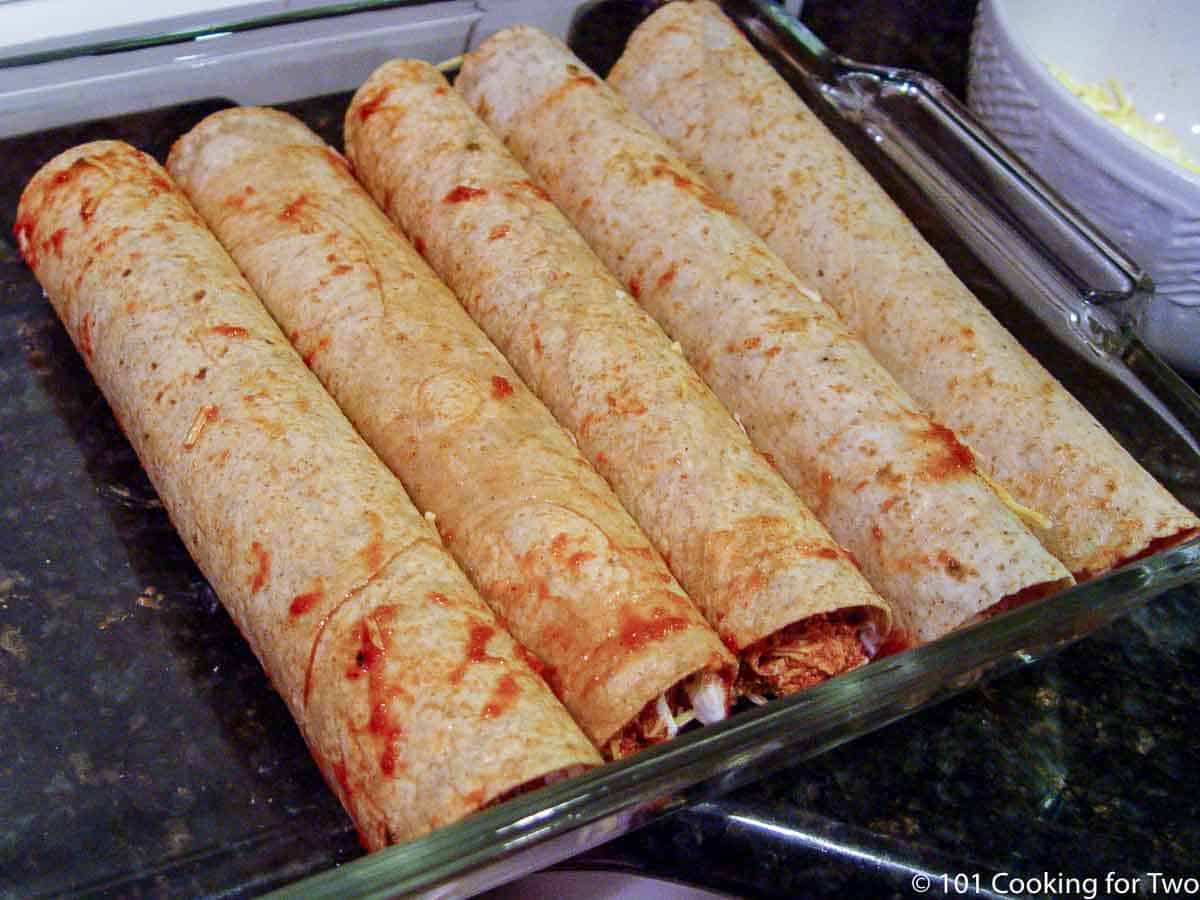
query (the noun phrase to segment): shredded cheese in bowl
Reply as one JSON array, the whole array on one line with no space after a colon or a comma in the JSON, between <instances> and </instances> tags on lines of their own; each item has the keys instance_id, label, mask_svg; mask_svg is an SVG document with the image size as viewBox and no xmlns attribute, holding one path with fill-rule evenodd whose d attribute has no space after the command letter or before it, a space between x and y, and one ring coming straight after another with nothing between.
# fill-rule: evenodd
<instances>
[{"instance_id":1,"label":"shredded cheese in bowl","mask_svg":"<svg viewBox=\"0 0 1200 900\"><path fill-rule=\"evenodd\" d=\"M1193 172L1200 173L1200 163L1189 156L1180 141L1169 129L1149 121L1138 114L1132 102L1115 79L1110 79L1105 83L1090 83L1077 80L1058 66L1047 64L1049 70L1055 78L1090 108L1131 137L1179 165Z\"/></svg>"}]
</instances>

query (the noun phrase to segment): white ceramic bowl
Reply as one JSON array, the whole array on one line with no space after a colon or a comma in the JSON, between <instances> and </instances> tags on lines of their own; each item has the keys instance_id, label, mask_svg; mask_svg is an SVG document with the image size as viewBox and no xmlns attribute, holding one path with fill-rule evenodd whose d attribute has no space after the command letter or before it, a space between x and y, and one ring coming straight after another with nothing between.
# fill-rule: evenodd
<instances>
[{"instance_id":1,"label":"white ceramic bowl","mask_svg":"<svg viewBox=\"0 0 1200 900\"><path fill-rule=\"evenodd\" d=\"M1200 177L1129 137L1081 102L1050 73L1045 63L1057 65L1078 81L1097 83L1115 78L1143 118L1170 128L1193 159L1200 160L1200 1L1180 0L983 0L977 14L971 49L968 101L973 111L1033 169L1154 278L1157 291L1140 324L1144 340L1178 368L1194 377L1200 375Z\"/></svg>"}]
</instances>

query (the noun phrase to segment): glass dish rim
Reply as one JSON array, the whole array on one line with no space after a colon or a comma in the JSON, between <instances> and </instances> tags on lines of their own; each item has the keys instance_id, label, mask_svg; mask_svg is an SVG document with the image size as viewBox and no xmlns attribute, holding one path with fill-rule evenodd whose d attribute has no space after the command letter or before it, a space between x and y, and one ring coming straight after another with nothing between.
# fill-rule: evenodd
<instances>
[{"instance_id":1,"label":"glass dish rim","mask_svg":"<svg viewBox=\"0 0 1200 900\"><path fill-rule=\"evenodd\" d=\"M223 36L369 12L378 12L399 8L437 5L438 0L342 0L342 2L324 3L316 6L288 9L261 15L251 15L197 25L151 31L143 34L70 44L60 47L0 54L0 70L87 57L110 55L171 45L210 40Z\"/></svg>"}]
</instances>

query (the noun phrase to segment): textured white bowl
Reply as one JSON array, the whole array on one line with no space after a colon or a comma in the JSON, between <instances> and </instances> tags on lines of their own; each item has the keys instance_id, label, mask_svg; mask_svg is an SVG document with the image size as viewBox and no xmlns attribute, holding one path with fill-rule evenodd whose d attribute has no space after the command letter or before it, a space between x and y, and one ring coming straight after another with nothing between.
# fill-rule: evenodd
<instances>
[{"instance_id":1,"label":"textured white bowl","mask_svg":"<svg viewBox=\"0 0 1200 900\"><path fill-rule=\"evenodd\" d=\"M971 109L1033 169L1154 278L1157 291L1140 324L1144 340L1170 362L1189 375L1200 375L1200 174L1188 171L1128 136L1080 101L1049 72L1044 63L1054 63L1082 82L1103 82L1115 77L1144 119L1170 127L1191 157L1200 160L1200 2L1193 0L1095 0L1083 4L1060 0L983 0L978 11L971 47L968 99Z\"/></svg>"}]
</instances>

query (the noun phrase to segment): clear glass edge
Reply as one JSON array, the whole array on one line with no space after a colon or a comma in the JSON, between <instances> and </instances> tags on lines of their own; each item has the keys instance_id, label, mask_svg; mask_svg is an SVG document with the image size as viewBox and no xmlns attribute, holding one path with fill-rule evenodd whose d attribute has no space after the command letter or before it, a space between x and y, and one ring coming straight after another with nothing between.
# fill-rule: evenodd
<instances>
[{"instance_id":1,"label":"clear glass edge","mask_svg":"<svg viewBox=\"0 0 1200 900\"><path fill-rule=\"evenodd\" d=\"M292 9L266 15L227 20L170 30L157 31L142 35L70 45L57 48L0 55L0 70L95 55L107 55L167 45L201 41L221 35L283 26L325 18L332 18L359 13L433 4L438 0L345 0L345 2L324 4L316 7Z\"/></svg>"}]
</instances>

